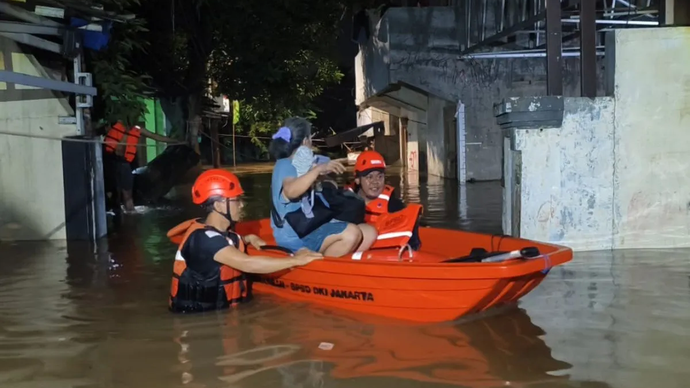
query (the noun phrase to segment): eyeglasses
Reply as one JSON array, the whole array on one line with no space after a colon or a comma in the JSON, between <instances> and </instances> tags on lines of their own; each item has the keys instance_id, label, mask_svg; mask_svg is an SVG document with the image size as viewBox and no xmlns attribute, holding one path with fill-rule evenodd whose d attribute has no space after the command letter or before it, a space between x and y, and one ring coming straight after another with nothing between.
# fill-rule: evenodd
<instances>
[{"instance_id":1,"label":"eyeglasses","mask_svg":"<svg viewBox=\"0 0 690 388\"><path fill-rule=\"evenodd\" d=\"M378 173L374 172L362 177L362 179L368 182L373 182L382 181L385 179L385 175L381 173Z\"/></svg>"}]
</instances>

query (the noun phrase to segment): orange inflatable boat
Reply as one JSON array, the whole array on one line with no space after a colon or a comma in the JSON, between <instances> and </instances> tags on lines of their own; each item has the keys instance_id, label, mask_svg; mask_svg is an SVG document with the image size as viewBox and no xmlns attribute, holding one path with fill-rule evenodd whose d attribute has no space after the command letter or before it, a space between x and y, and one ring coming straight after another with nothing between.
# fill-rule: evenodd
<instances>
[{"instance_id":1,"label":"orange inflatable boat","mask_svg":"<svg viewBox=\"0 0 690 388\"><path fill-rule=\"evenodd\" d=\"M421 226L418 232L423 245L419 251L413 251L408 247L375 249L338 258L327 257L303 267L254 277L253 288L256 293L268 293L292 300L313 302L335 308L411 321L426 322L450 321L465 315L484 311L494 307L513 303L540 284L553 266L572 260L572 250L567 247L498 235L489 235ZM236 230L240 235L256 234L270 244L260 252L250 247L247 253L284 258L290 252L275 245L269 219L237 223ZM175 243L179 243L191 220L170 229L167 236Z\"/></svg>"}]
</instances>

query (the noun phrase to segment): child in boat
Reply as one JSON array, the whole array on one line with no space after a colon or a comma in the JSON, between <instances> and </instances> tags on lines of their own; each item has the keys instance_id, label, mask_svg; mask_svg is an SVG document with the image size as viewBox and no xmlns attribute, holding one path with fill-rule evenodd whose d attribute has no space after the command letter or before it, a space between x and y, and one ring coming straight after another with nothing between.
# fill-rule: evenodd
<instances>
[{"instance_id":1,"label":"child in boat","mask_svg":"<svg viewBox=\"0 0 690 388\"><path fill-rule=\"evenodd\" d=\"M244 193L237 176L227 171L215 168L204 172L197 179L192 188L193 202L206 210L207 216L202 220L193 220L183 225L186 229L175 258L174 270L169 305L171 311L184 313L197 312L227 308L251 300L251 285L247 280L245 273L271 273L297 266L301 266L322 258L322 254L305 249L297 251L293 257L279 259L263 256L250 256L245 253L246 243L259 250L266 243L256 235L241 236L233 231L235 222L239 220L240 211L242 206L239 197Z\"/></svg>"},{"instance_id":2,"label":"child in boat","mask_svg":"<svg viewBox=\"0 0 690 388\"><path fill-rule=\"evenodd\" d=\"M347 187L365 199L367 213L366 222L372 224L383 214L397 212L406 208L405 203L394 195L394 188L385 184L385 174L386 164L381 154L372 150L368 150L361 153L358 157L355 164L355 177L354 184ZM421 243L418 232L418 224L415 223L408 243L413 250L417 250L421 247Z\"/></svg>"}]
</instances>

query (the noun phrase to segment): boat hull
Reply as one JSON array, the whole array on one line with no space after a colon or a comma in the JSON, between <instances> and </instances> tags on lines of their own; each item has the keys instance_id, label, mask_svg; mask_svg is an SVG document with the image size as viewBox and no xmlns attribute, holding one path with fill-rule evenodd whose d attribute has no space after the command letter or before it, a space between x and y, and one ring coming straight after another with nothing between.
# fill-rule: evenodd
<instances>
[{"instance_id":1,"label":"boat hull","mask_svg":"<svg viewBox=\"0 0 690 388\"><path fill-rule=\"evenodd\" d=\"M271 294L294 301L304 301L334 308L416 322L433 322L450 321L469 314L482 312L496 307L515 303L541 283L552 267L572 260L572 250L566 247L504 236L481 234L435 228L420 228L420 238L423 244L421 251L398 253L397 249L368 251L363 254L337 258L328 257L305 266L266 275L252 275L253 290L257 293ZM445 263L441 261L468 255L472 249L482 248L489 252L518 250L527 247L536 247L542 255L527 259L520 258L496 263ZM238 223L236 230L242 235L255 234L260 236L269 244L274 244L268 219ZM283 253L248 248L248 254L286 257Z\"/></svg>"}]
</instances>

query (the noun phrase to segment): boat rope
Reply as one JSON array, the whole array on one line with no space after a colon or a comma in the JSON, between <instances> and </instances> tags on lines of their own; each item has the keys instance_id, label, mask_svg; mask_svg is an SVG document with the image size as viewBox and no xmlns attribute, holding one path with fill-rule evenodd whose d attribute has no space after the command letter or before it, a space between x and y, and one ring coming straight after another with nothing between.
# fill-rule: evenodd
<instances>
[{"instance_id":1,"label":"boat rope","mask_svg":"<svg viewBox=\"0 0 690 388\"><path fill-rule=\"evenodd\" d=\"M62 141L71 142L88 143L92 143L105 144L105 141L100 139L82 139L65 137L42 135L29 134L15 133L17 132L0 131L0 135L5 135L21 137L47 140ZM167 145L177 145L188 144L185 142L169 143L161 142ZM155 147L156 145L141 144L137 144L136 147ZM120 142L115 145L121 145L126 146L129 145L125 142Z\"/></svg>"},{"instance_id":2,"label":"boat rope","mask_svg":"<svg viewBox=\"0 0 690 388\"><path fill-rule=\"evenodd\" d=\"M544 274L547 274L550 270L552 267L552 266L549 254L545 254L543 255L545 266L544 270L540 271Z\"/></svg>"},{"instance_id":3,"label":"boat rope","mask_svg":"<svg viewBox=\"0 0 690 388\"><path fill-rule=\"evenodd\" d=\"M507 237L511 237L511 236L503 234L492 234L491 239L491 251L496 251L500 250L501 242L502 244L503 239ZM494 238L495 238L498 237L498 243L495 247L494 242Z\"/></svg>"}]
</instances>

